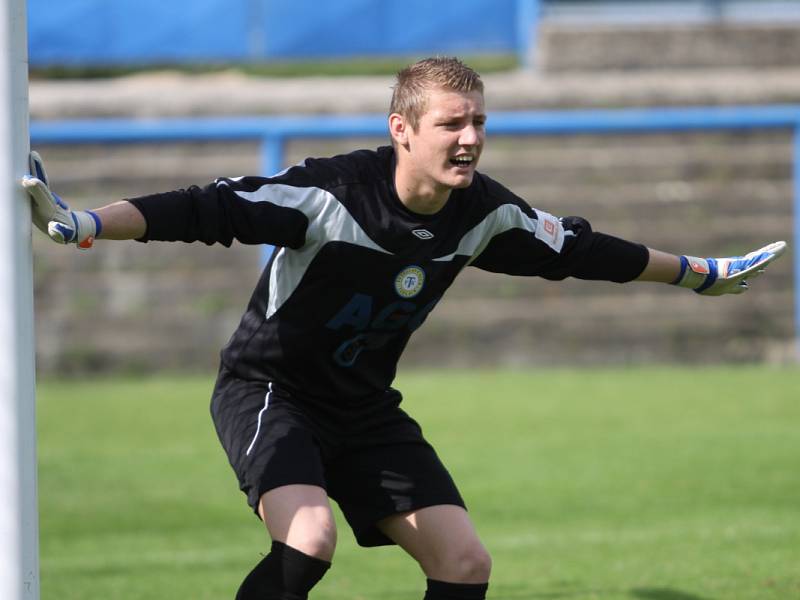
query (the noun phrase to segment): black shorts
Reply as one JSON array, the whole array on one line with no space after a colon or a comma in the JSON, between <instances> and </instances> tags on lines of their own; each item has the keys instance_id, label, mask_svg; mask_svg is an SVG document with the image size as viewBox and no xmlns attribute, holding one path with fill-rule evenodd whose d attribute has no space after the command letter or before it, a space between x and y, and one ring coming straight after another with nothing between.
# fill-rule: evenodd
<instances>
[{"instance_id":1,"label":"black shorts","mask_svg":"<svg viewBox=\"0 0 800 600\"><path fill-rule=\"evenodd\" d=\"M391 389L375 397L329 407L301 399L274 384L240 379L223 366L220 370L211 403L211 412L218 435L250 505L256 513L260 496L267 491L288 484L307 484L321 487L337 502L354 533L358 543L364 547L394 544L375 527L377 522L388 516L429 506L449 504L464 507L464 503L451 477L429 443L425 440L418 424L399 408L401 393Z\"/></svg>"}]
</instances>

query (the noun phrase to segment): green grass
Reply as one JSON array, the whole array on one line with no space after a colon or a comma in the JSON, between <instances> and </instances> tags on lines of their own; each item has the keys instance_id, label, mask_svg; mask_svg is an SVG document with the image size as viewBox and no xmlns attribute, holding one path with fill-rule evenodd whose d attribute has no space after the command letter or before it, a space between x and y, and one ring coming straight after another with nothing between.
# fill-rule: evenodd
<instances>
[{"instance_id":1,"label":"green grass","mask_svg":"<svg viewBox=\"0 0 800 600\"><path fill-rule=\"evenodd\" d=\"M409 373L398 381L407 408L419 421L459 483L481 535L495 561L489 599L618 599L679 600L800 598L800 370L749 367L694 370L674 368L635 369ZM242 577L268 545L261 524L249 511L215 437L207 410L211 379L206 377L162 377L85 382L41 382L38 391L42 600L230 599ZM415 565L396 548L360 549L340 518L340 541L333 568L311 596L316 600L421 599L424 582Z\"/></svg>"},{"instance_id":2,"label":"green grass","mask_svg":"<svg viewBox=\"0 0 800 600\"><path fill-rule=\"evenodd\" d=\"M133 65L97 65L75 66L64 65L33 68L30 74L32 79L43 79L104 78L125 76L150 71L166 69L188 74L198 74L234 70L248 75L262 77L364 76L393 75L409 64L424 57L418 56L369 57L365 56L339 59L291 60L244 63ZM480 73L501 72L518 68L518 57L512 54L482 54L459 57L467 64Z\"/></svg>"}]
</instances>

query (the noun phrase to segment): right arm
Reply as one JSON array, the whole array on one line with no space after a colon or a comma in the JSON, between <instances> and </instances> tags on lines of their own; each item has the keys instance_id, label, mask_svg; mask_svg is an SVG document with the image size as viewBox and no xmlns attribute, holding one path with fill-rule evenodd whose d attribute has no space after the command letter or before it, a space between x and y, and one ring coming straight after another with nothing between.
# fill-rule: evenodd
<instances>
[{"instance_id":1,"label":"right arm","mask_svg":"<svg viewBox=\"0 0 800 600\"><path fill-rule=\"evenodd\" d=\"M127 201L121 201L99 208L94 211L102 223L102 229L98 239L121 240L140 239L146 234L147 224L143 215L134 205Z\"/></svg>"},{"instance_id":2,"label":"right arm","mask_svg":"<svg viewBox=\"0 0 800 600\"><path fill-rule=\"evenodd\" d=\"M304 245L309 222L307 216L295 207L298 196L302 196L305 188L294 188L300 194L286 194L281 185L271 186L272 180L256 177L221 179L203 188L192 186L187 189L141 197L112 203L96 210L74 211L50 190L42 161L37 153L30 152L30 170L33 175L24 179L22 183L32 202L33 223L57 243L74 243L83 248L91 247L94 239L126 240L133 239L145 242L150 240L219 243L230 246L235 239L246 244L267 244L297 248Z\"/></svg>"},{"instance_id":3,"label":"right arm","mask_svg":"<svg viewBox=\"0 0 800 600\"><path fill-rule=\"evenodd\" d=\"M302 197L304 188L289 187L292 193L286 193L286 186L261 177L244 177L235 179L222 178L202 188L195 186L175 191L134 198L127 200L142 214L145 224L145 232L135 239L142 241L180 241L189 243L199 241L209 245L219 243L229 247L235 239L243 244L268 244L281 247L300 248L305 244L309 221L308 217L294 205L299 192Z\"/></svg>"}]
</instances>

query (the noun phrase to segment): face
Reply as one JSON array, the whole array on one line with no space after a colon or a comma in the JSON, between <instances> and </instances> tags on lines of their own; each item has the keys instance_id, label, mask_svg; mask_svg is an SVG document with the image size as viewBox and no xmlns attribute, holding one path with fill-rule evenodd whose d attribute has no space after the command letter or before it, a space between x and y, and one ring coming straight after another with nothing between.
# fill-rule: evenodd
<instances>
[{"instance_id":1,"label":"face","mask_svg":"<svg viewBox=\"0 0 800 600\"><path fill-rule=\"evenodd\" d=\"M434 89L429 92L427 110L420 119L416 131L404 123L393 123L392 132L395 139L405 149L399 162L407 171L411 185L416 185L421 193L448 194L451 189L468 187L471 183L484 145L486 116L483 95L477 91L464 93L441 89ZM398 137L397 125L401 125Z\"/></svg>"}]
</instances>

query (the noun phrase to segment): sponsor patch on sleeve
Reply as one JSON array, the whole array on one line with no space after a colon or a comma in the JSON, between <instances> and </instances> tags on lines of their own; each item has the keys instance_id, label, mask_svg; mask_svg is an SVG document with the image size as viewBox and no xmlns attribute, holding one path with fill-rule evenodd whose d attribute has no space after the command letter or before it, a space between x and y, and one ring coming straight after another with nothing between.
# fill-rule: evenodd
<instances>
[{"instance_id":1,"label":"sponsor patch on sleeve","mask_svg":"<svg viewBox=\"0 0 800 600\"><path fill-rule=\"evenodd\" d=\"M556 217L546 212L534 208L537 219L535 237L543 242L557 252L561 251L564 241L564 230L560 220Z\"/></svg>"}]
</instances>

